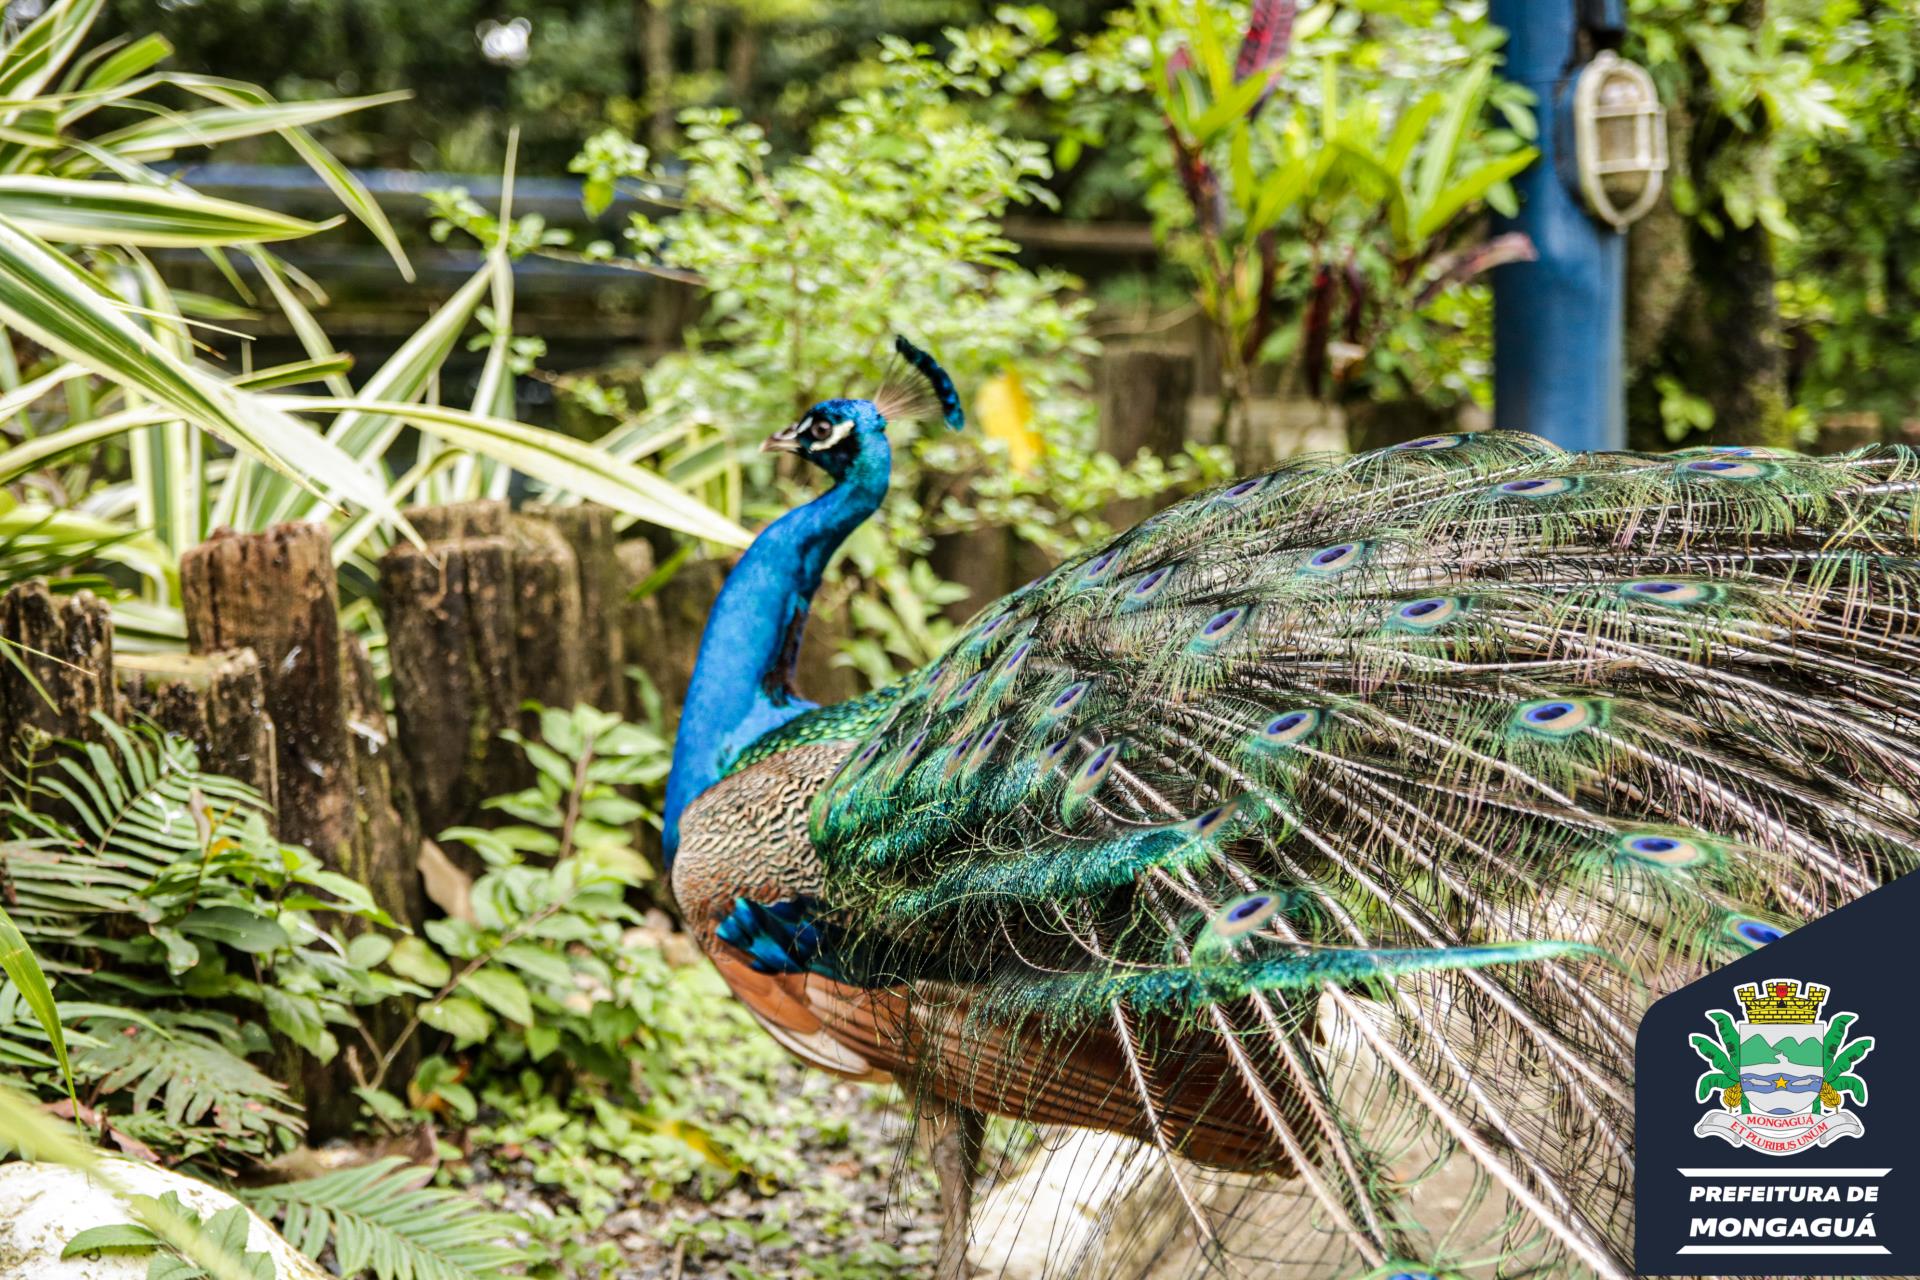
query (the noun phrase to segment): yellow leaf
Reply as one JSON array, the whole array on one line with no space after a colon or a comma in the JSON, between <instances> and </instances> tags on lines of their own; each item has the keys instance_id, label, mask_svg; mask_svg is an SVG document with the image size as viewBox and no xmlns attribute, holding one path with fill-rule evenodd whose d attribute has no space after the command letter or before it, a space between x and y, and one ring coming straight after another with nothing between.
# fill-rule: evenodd
<instances>
[{"instance_id":1,"label":"yellow leaf","mask_svg":"<svg viewBox=\"0 0 1920 1280\"><path fill-rule=\"evenodd\" d=\"M975 413L986 436L1007 446L1011 463L1018 472L1025 474L1033 470L1045 448L1043 438L1032 428L1033 406L1017 374L1010 369L988 379L980 385L976 398Z\"/></svg>"}]
</instances>

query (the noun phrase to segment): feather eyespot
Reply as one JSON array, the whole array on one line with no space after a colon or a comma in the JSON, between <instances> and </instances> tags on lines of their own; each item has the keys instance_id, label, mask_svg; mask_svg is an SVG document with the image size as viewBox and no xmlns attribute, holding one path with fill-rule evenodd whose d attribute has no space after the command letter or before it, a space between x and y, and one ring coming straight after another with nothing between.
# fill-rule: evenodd
<instances>
[{"instance_id":1,"label":"feather eyespot","mask_svg":"<svg viewBox=\"0 0 1920 1280\"><path fill-rule=\"evenodd\" d=\"M1119 558L1119 551L1115 549L1106 551L1089 563L1080 575L1079 581L1084 584L1100 581Z\"/></svg>"},{"instance_id":2,"label":"feather eyespot","mask_svg":"<svg viewBox=\"0 0 1920 1280\"><path fill-rule=\"evenodd\" d=\"M1386 1276L1384 1280L1437 1280L1436 1276L1431 1271L1399 1271Z\"/></svg>"},{"instance_id":3,"label":"feather eyespot","mask_svg":"<svg viewBox=\"0 0 1920 1280\"><path fill-rule=\"evenodd\" d=\"M1219 496L1221 501L1235 501L1248 495L1263 487L1270 477L1261 476L1243 480L1222 491Z\"/></svg>"},{"instance_id":4,"label":"feather eyespot","mask_svg":"<svg viewBox=\"0 0 1920 1280\"><path fill-rule=\"evenodd\" d=\"M966 766L969 771L977 769L989 759L1000 738L1006 722L1001 720L993 723L982 733L977 744L972 750Z\"/></svg>"},{"instance_id":5,"label":"feather eyespot","mask_svg":"<svg viewBox=\"0 0 1920 1280\"><path fill-rule=\"evenodd\" d=\"M1749 917L1734 916L1728 919L1725 928L1731 938L1755 948L1769 944L1785 936L1785 930L1769 922Z\"/></svg>"},{"instance_id":6,"label":"feather eyespot","mask_svg":"<svg viewBox=\"0 0 1920 1280\"><path fill-rule=\"evenodd\" d=\"M1464 611L1465 602L1456 597L1428 597L1404 603L1395 610L1390 619L1390 625L1399 630L1422 632L1432 631L1456 618Z\"/></svg>"},{"instance_id":7,"label":"feather eyespot","mask_svg":"<svg viewBox=\"0 0 1920 1280\"><path fill-rule=\"evenodd\" d=\"M1698 842L1685 837L1655 833L1630 833L1621 837L1616 845L1620 852L1634 861L1667 868L1681 868L1695 865L1708 857L1708 850Z\"/></svg>"},{"instance_id":8,"label":"feather eyespot","mask_svg":"<svg viewBox=\"0 0 1920 1280\"><path fill-rule=\"evenodd\" d=\"M1521 704L1514 713L1513 722L1518 729L1534 735L1552 738L1565 738L1594 726L1598 722L1599 712L1596 704L1585 699L1557 698L1532 701Z\"/></svg>"},{"instance_id":9,"label":"feather eyespot","mask_svg":"<svg viewBox=\"0 0 1920 1280\"><path fill-rule=\"evenodd\" d=\"M1277 913L1281 905L1280 896L1270 893L1255 893L1246 895L1226 904L1211 917L1209 931L1217 939L1232 939L1246 936L1265 926Z\"/></svg>"},{"instance_id":10,"label":"feather eyespot","mask_svg":"<svg viewBox=\"0 0 1920 1280\"><path fill-rule=\"evenodd\" d=\"M1003 666L1001 674L1002 678L1013 675L1024 662L1032 650L1032 641L1023 641L1011 651Z\"/></svg>"},{"instance_id":11,"label":"feather eyespot","mask_svg":"<svg viewBox=\"0 0 1920 1280\"><path fill-rule=\"evenodd\" d=\"M947 700L948 707L954 706L965 700L981 684L985 673L977 672L964 681Z\"/></svg>"},{"instance_id":12,"label":"feather eyespot","mask_svg":"<svg viewBox=\"0 0 1920 1280\"><path fill-rule=\"evenodd\" d=\"M1259 740L1262 745L1273 747L1292 746L1309 738L1318 728L1322 721L1322 714L1318 709L1305 708L1288 711L1273 718L1261 730Z\"/></svg>"},{"instance_id":13,"label":"feather eyespot","mask_svg":"<svg viewBox=\"0 0 1920 1280\"><path fill-rule=\"evenodd\" d=\"M1069 712L1083 699L1089 688L1089 681L1079 681L1070 685L1055 698L1048 709L1048 718L1056 718Z\"/></svg>"},{"instance_id":14,"label":"feather eyespot","mask_svg":"<svg viewBox=\"0 0 1920 1280\"><path fill-rule=\"evenodd\" d=\"M1240 806L1240 800L1236 798L1206 811L1181 825L1183 829L1202 839L1208 838L1218 833L1236 814Z\"/></svg>"},{"instance_id":15,"label":"feather eyespot","mask_svg":"<svg viewBox=\"0 0 1920 1280\"><path fill-rule=\"evenodd\" d=\"M1159 596L1173 576L1173 566L1162 566L1143 575L1137 580L1122 601L1122 610L1128 610L1145 607Z\"/></svg>"},{"instance_id":16,"label":"feather eyespot","mask_svg":"<svg viewBox=\"0 0 1920 1280\"><path fill-rule=\"evenodd\" d=\"M1580 483L1578 477L1535 477L1512 480L1495 487L1498 494L1535 499L1562 495L1576 490Z\"/></svg>"},{"instance_id":17,"label":"feather eyespot","mask_svg":"<svg viewBox=\"0 0 1920 1280\"><path fill-rule=\"evenodd\" d=\"M1679 608L1701 603L1713 602L1720 598L1720 590L1712 585L1663 579L1647 579L1623 583L1618 590L1621 598L1652 603L1671 608Z\"/></svg>"},{"instance_id":18,"label":"feather eyespot","mask_svg":"<svg viewBox=\"0 0 1920 1280\"><path fill-rule=\"evenodd\" d=\"M1233 606L1216 613L1206 620L1194 635L1188 646L1189 650L1210 651L1223 647L1243 629L1251 613L1248 606Z\"/></svg>"},{"instance_id":19,"label":"feather eyespot","mask_svg":"<svg viewBox=\"0 0 1920 1280\"><path fill-rule=\"evenodd\" d=\"M1682 463L1680 468L1682 472L1698 477L1729 480L1742 480L1762 478L1772 474L1775 468L1769 464L1749 461L1741 461L1726 457L1712 457L1692 460Z\"/></svg>"},{"instance_id":20,"label":"feather eyespot","mask_svg":"<svg viewBox=\"0 0 1920 1280\"><path fill-rule=\"evenodd\" d=\"M1325 576L1341 572L1360 562L1366 554L1367 546L1366 542L1349 542L1321 548L1309 554L1301 566L1301 572L1312 575Z\"/></svg>"},{"instance_id":21,"label":"feather eyespot","mask_svg":"<svg viewBox=\"0 0 1920 1280\"><path fill-rule=\"evenodd\" d=\"M1073 779L1070 785L1070 792L1077 797L1084 797L1100 786L1120 756L1120 743L1111 743L1098 750Z\"/></svg>"},{"instance_id":22,"label":"feather eyespot","mask_svg":"<svg viewBox=\"0 0 1920 1280\"><path fill-rule=\"evenodd\" d=\"M1466 434L1445 434L1431 435L1391 445L1392 451L1418 451L1425 452L1449 450L1458 447L1467 440Z\"/></svg>"}]
</instances>

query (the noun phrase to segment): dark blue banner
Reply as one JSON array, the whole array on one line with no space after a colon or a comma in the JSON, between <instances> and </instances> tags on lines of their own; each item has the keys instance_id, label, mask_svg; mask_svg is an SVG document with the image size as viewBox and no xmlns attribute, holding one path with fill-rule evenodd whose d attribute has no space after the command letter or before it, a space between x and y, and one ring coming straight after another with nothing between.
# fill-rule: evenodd
<instances>
[{"instance_id":1,"label":"dark blue banner","mask_svg":"<svg viewBox=\"0 0 1920 1280\"><path fill-rule=\"evenodd\" d=\"M1642 1022L1636 1044L1636 1264L1647 1275L1903 1275L1920 1273L1920 1111L1903 1076L1920 1058L1910 961L1897 947L1920 919L1920 877L1909 876L1778 940L1653 1005Z\"/></svg>"}]
</instances>

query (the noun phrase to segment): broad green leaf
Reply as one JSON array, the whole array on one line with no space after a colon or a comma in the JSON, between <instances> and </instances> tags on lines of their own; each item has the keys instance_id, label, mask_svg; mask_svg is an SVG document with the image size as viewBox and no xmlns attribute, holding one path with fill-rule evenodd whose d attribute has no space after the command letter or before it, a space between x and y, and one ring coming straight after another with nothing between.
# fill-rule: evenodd
<instances>
[{"instance_id":1,"label":"broad green leaf","mask_svg":"<svg viewBox=\"0 0 1920 1280\"><path fill-rule=\"evenodd\" d=\"M181 933L208 939L247 953L266 954L290 945L290 938L280 924L237 906L217 906L195 910L179 923Z\"/></svg>"},{"instance_id":2,"label":"broad green leaf","mask_svg":"<svg viewBox=\"0 0 1920 1280\"><path fill-rule=\"evenodd\" d=\"M463 1047L485 1040L492 1032L495 1023L484 1007L473 999L455 996L421 1007L420 1016L423 1022L453 1037L457 1046Z\"/></svg>"},{"instance_id":3,"label":"broad green leaf","mask_svg":"<svg viewBox=\"0 0 1920 1280\"><path fill-rule=\"evenodd\" d=\"M1538 156L1537 149L1527 148L1520 151L1488 160L1456 182L1444 188L1432 203L1424 205L1412 228L1415 241L1422 241L1442 230L1463 210L1486 194L1488 190L1525 170Z\"/></svg>"},{"instance_id":4,"label":"broad green leaf","mask_svg":"<svg viewBox=\"0 0 1920 1280\"><path fill-rule=\"evenodd\" d=\"M440 988L451 978L451 967L425 940L414 937L404 937L396 942L386 962L388 967L397 974L431 988Z\"/></svg>"},{"instance_id":5,"label":"broad green leaf","mask_svg":"<svg viewBox=\"0 0 1920 1280\"><path fill-rule=\"evenodd\" d=\"M534 1021L529 993L523 982L514 974L498 968L482 968L461 978L459 989L479 999L497 1013L515 1023L524 1026Z\"/></svg>"},{"instance_id":6,"label":"broad green leaf","mask_svg":"<svg viewBox=\"0 0 1920 1280\"><path fill-rule=\"evenodd\" d=\"M104 1225L85 1229L73 1237L62 1250L62 1260L103 1252L150 1252L162 1247L162 1240L144 1226L129 1223Z\"/></svg>"},{"instance_id":7,"label":"broad green leaf","mask_svg":"<svg viewBox=\"0 0 1920 1280\"><path fill-rule=\"evenodd\" d=\"M30 234L58 243L188 247L283 240L309 235L337 224L341 219L315 223L236 202L200 195L184 189L28 175L0 176L0 215Z\"/></svg>"},{"instance_id":8,"label":"broad green leaf","mask_svg":"<svg viewBox=\"0 0 1920 1280\"><path fill-rule=\"evenodd\" d=\"M1446 114L1438 134L1429 139L1420 160L1414 192L1414 203L1423 210L1431 208L1439 196L1448 174L1452 171L1461 143L1480 108L1492 72L1490 63L1483 59L1475 64L1455 86L1448 100Z\"/></svg>"}]
</instances>

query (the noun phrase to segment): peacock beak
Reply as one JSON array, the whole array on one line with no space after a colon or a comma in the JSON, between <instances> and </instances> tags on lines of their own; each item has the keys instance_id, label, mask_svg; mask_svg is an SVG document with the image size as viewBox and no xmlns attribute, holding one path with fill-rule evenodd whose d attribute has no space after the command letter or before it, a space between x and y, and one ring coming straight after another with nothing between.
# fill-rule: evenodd
<instances>
[{"instance_id":1,"label":"peacock beak","mask_svg":"<svg viewBox=\"0 0 1920 1280\"><path fill-rule=\"evenodd\" d=\"M769 437L762 443L760 451L764 453L783 452L792 452L796 453L801 451L801 442L797 429L791 427L782 430Z\"/></svg>"}]
</instances>

